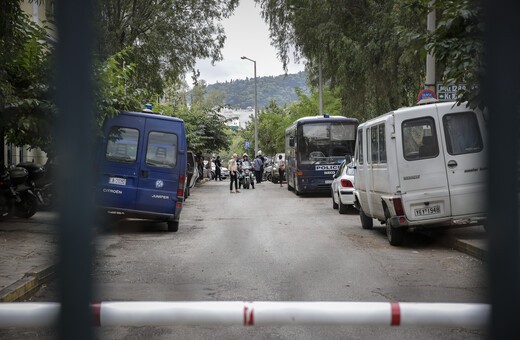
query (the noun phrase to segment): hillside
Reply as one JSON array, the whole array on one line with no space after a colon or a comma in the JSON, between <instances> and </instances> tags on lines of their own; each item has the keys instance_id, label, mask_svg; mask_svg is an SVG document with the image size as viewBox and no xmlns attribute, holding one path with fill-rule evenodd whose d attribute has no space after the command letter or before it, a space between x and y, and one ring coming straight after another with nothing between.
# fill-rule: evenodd
<instances>
[{"instance_id":1,"label":"hillside","mask_svg":"<svg viewBox=\"0 0 520 340\"><path fill-rule=\"evenodd\" d=\"M310 91L306 83L306 72L298 72L300 73L286 75L259 77L257 79L258 105L259 109L268 103L271 98L275 99L279 105L295 101L299 101L294 88L299 87L305 95L309 95ZM207 94L214 90L220 92L225 92L226 96L225 103L236 109L244 109L248 107L254 107L254 78L247 78L244 80L232 80L229 82L212 84L207 86Z\"/></svg>"}]
</instances>

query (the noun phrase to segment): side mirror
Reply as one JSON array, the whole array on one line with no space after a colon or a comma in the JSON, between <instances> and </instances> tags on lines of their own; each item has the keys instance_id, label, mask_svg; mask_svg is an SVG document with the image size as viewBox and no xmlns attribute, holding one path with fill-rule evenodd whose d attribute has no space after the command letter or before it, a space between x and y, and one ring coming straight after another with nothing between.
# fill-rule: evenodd
<instances>
[{"instance_id":1,"label":"side mirror","mask_svg":"<svg viewBox=\"0 0 520 340\"><path fill-rule=\"evenodd\" d=\"M289 146L291 147L295 147L295 138L294 136L290 136L289 141Z\"/></svg>"},{"instance_id":2,"label":"side mirror","mask_svg":"<svg viewBox=\"0 0 520 340\"><path fill-rule=\"evenodd\" d=\"M352 159L351 155L347 154L345 157L346 163L348 164L352 162Z\"/></svg>"}]
</instances>

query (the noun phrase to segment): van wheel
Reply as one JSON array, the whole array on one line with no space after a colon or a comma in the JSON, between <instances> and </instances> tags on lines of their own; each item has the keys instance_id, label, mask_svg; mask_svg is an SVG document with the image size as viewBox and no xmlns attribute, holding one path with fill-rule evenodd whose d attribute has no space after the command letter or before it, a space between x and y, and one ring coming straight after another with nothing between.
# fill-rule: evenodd
<instances>
[{"instance_id":1,"label":"van wheel","mask_svg":"<svg viewBox=\"0 0 520 340\"><path fill-rule=\"evenodd\" d=\"M403 244L405 235L406 233L406 228L396 228L391 226L389 218L387 218L386 223L386 230L387 236L389 243L393 246L399 246Z\"/></svg>"},{"instance_id":2,"label":"van wheel","mask_svg":"<svg viewBox=\"0 0 520 340\"><path fill-rule=\"evenodd\" d=\"M170 232L177 232L179 228L179 221L168 221L167 223L169 233Z\"/></svg>"},{"instance_id":3,"label":"van wheel","mask_svg":"<svg viewBox=\"0 0 520 340\"><path fill-rule=\"evenodd\" d=\"M335 202L334 197L334 192L332 191L331 190L332 204L333 202L332 207L334 209L338 209L338 204Z\"/></svg>"},{"instance_id":4,"label":"van wheel","mask_svg":"<svg viewBox=\"0 0 520 340\"><path fill-rule=\"evenodd\" d=\"M347 214L348 212L349 206L342 203L338 192L338 200L339 210L338 210L340 214Z\"/></svg>"},{"instance_id":5,"label":"van wheel","mask_svg":"<svg viewBox=\"0 0 520 340\"><path fill-rule=\"evenodd\" d=\"M372 229L373 227L373 219L370 217L366 216L363 210L360 205L359 210L359 214L363 230L364 229Z\"/></svg>"}]
</instances>

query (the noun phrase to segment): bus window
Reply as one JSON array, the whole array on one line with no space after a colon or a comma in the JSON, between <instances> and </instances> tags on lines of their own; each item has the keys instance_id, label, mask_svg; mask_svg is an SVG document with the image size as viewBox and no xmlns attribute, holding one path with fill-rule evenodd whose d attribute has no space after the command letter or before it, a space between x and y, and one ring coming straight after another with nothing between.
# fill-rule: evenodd
<instances>
[{"instance_id":1,"label":"bus window","mask_svg":"<svg viewBox=\"0 0 520 340\"><path fill-rule=\"evenodd\" d=\"M331 123L309 123L299 127L300 130L298 144L298 148L301 164L316 164L342 161L347 154L352 155L355 147L355 136L356 126L351 124Z\"/></svg>"}]
</instances>

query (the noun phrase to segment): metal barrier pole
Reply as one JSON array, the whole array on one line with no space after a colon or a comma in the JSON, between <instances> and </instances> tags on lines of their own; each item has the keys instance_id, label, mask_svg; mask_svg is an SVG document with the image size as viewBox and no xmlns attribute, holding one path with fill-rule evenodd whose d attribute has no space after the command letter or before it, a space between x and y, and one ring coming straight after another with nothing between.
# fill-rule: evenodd
<instances>
[{"instance_id":1,"label":"metal barrier pole","mask_svg":"<svg viewBox=\"0 0 520 340\"><path fill-rule=\"evenodd\" d=\"M387 326L426 326L480 328L486 327L491 310L490 305L465 303L410 303L368 302L251 302L229 301L218 302L214 301L196 302L103 302L90 305L96 326L164 326L187 325L233 325L256 326L291 325L336 325ZM52 325L59 313L59 303L6 303L0 305L0 327L31 327Z\"/></svg>"},{"instance_id":2,"label":"metal barrier pole","mask_svg":"<svg viewBox=\"0 0 520 340\"><path fill-rule=\"evenodd\" d=\"M58 258L58 279L59 296L62 306L59 323L59 336L63 339L89 339L93 337L93 331L91 327L89 305L91 301L91 263L93 231L92 170L93 165L92 158L93 114L94 100L92 81L92 48L93 36L91 28L92 8L93 1L88 0L80 1L58 0L56 4L56 19L58 34L58 42L56 52L57 84L57 101L59 116L55 123L56 131L56 147L60 166L58 170L58 197L60 201L59 220L58 224L60 236Z\"/></svg>"}]
</instances>

